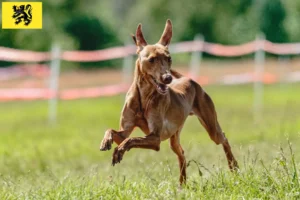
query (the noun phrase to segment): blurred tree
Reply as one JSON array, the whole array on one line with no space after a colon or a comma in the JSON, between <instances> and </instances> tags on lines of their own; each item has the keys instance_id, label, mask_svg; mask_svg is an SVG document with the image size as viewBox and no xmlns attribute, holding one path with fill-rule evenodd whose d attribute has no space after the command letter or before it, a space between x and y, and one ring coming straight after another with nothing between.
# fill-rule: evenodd
<instances>
[{"instance_id":1,"label":"blurred tree","mask_svg":"<svg viewBox=\"0 0 300 200\"><path fill-rule=\"evenodd\" d=\"M112 30L106 25L95 17L83 15L77 15L76 17L72 17L65 25L65 31L77 40L79 44L79 50L95 50L102 49L118 45L120 45L120 43L115 35L114 35ZM81 66L86 67L105 66L110 65L114 62L106 62L96 63L81 63Z\"/></svg>"},{"instance_id":2,"label":"blurred tree","mask_svg":"<svg viewBox=\"0 0 300 200\"><path fill-rule=\"evenodd\" d=\"M4 30L1 30L0 38L1 46L7 47L11 47L15 46L14 41L15 33L17 33L13 30L8 30L2 29ZM15 63L10 62L0 61L0 67L6 67L11 65Z\"/></svg>"},{"instance_id":3,"label":"blurred tree","mask_svg":"<svg viewBox=\"0 0 300 200\"><path fill-rule=\"evenodd\" d=\"M117 38L113 33L111 29L106 25L98 20L97 18L88 16L77 16L72 18L66 23L65 27L65 31L69 34L73 36L79 43L79 49L82 50L92 50L101 49L109 47L120 44Z\"/></svg>"},{"instance_id":4,"label":"blurred tree","mask_svg":"<svg viewBox=\"0 0 300 200\"><path fill-rule=\"evenodd\" d=\"M284 42L288 42L288 35L285 29L284 25L284 21L286 16L286 12L281 0L267 0L269 1L265 1L261 14L260 23L260 29L265 33L266 37L266 39L271 41L280 43Z\"/></svg>"},{"instance_id":5,"label":"blurred tree","mask_svg":"<svg viewBox=\"0 0 300 200\"><path fill-rule=\"evenodd\" d=\"M251 9L253 4L253 0L234 0L224 1L216 0L196 2L196 0L189 0L194 2L192 4L194 7L191 13L186 20L186 31L182 33L180 40L192 40L196 34L202 34L206 41L212 42L216 42L226 44L233 44L245 42L255 38L255 32L256 30L255 25L253 22L254 18L251 14Z\"/></svg>"},{"instance_id":6,"label":"blurred tree","mask_svg":"<svg viewBox=\"0 0 300 200\"><path fill-rule=\"evenodd\" d=\"M300 42L300 25L299 21L300 17L300 1L290 0L286 0L281 3L283 3L286 10L286 17L284 21L284 26L288 34L289 43L290 42Z\"/></svg>"}]
</instances>

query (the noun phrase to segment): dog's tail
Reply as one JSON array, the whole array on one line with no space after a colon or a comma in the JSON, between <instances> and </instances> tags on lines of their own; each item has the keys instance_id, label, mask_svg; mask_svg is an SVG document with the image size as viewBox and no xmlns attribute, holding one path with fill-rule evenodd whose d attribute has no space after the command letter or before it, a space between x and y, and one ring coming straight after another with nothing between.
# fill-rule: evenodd
<instances>
[{"instance_id":1,"label":"dog's tail","mask_svg":"<svg viewBox=\"0 0 300 200\"><path fill-rule=\"evenodd\" d=\"M172 69L170 71L173 77L174 76L175 78L179 78L183 77L183 75L176 71Z\"/></svg>"}]
</instances>

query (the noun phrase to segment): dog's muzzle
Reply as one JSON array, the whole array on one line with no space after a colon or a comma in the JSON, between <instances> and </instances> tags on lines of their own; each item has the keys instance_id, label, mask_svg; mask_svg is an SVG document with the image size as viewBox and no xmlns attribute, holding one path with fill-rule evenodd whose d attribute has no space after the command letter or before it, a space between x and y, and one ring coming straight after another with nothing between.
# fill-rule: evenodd
<instances>
[{"instance_id":1,"label":"dog's muzzle","mask_svg":"<svg viewBox=\"0 0 300 200\"><path fill-rule=\"evenodd\" d=\"M165 84L170 84L172 81L172 76L169 74L164 74L162 77L162 82Z\"/></svg>"},{"instance_id":2,"label":"dog's muzzle","mask_svg":"<svg viewBox=\"0 0 300 200\"><path fill-rule=\"evenodd\" d=\"M163 95L167 94L168 88L168 86L166 84L160 83L154 78L153 79L154 84L156 87L157 92Z\"/></svg>"},{"instance_id":3,"label":"dog's muzzle","mask_svg":"<svg viewBox=\"0 0 300 200\"><path fill-rule=\"evenodd\" d=\"M167 84L170 84L172 81L172 76L169 74L166 74L162 75L160 79L162 80L158 81L153 77L152 76L155 85L158 92L159 93L164 95L167 94L169 88L168 88Z\"/></svg>"}]
</instances>

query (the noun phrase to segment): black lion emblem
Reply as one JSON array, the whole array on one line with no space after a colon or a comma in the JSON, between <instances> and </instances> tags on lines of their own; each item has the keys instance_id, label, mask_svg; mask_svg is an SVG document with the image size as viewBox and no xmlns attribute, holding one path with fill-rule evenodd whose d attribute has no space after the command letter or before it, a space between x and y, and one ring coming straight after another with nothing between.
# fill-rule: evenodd
<instances>
[{"instance_id":1,"label":"black lion emblem","mask_svg":"<svg viewBox=\"0 0 300 200\"><path fill-rule=\"evenodd\" d=\"M18 24L23 21L22 20L23 18L24 24L24 25L28 26L31 23L32 19L32 6L29 4L27 4L25 8L25 5L18 6L14 5L13 7L14 15L12 16L15 20L15 24Z\"/></svg>"}]
</instances>

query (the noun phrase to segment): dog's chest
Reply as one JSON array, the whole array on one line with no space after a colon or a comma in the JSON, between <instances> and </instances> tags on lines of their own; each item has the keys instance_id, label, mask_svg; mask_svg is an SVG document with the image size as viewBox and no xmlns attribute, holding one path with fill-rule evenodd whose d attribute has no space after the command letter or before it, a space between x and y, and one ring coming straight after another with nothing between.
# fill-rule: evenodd
<instances>
[{"instance_id":1,"label":"dog's chest","mask_svg":"<svg viewBox=\"0 0 300 200\"><path fill-rule=\"evenodd\" d=\"M163 129L161 133L161 137L160 135L161 140L165 140L170 138L171 136L177 132L178 126L173 122L167 119L164 119L163 122Z\"/></svg>"}]
</instances>

